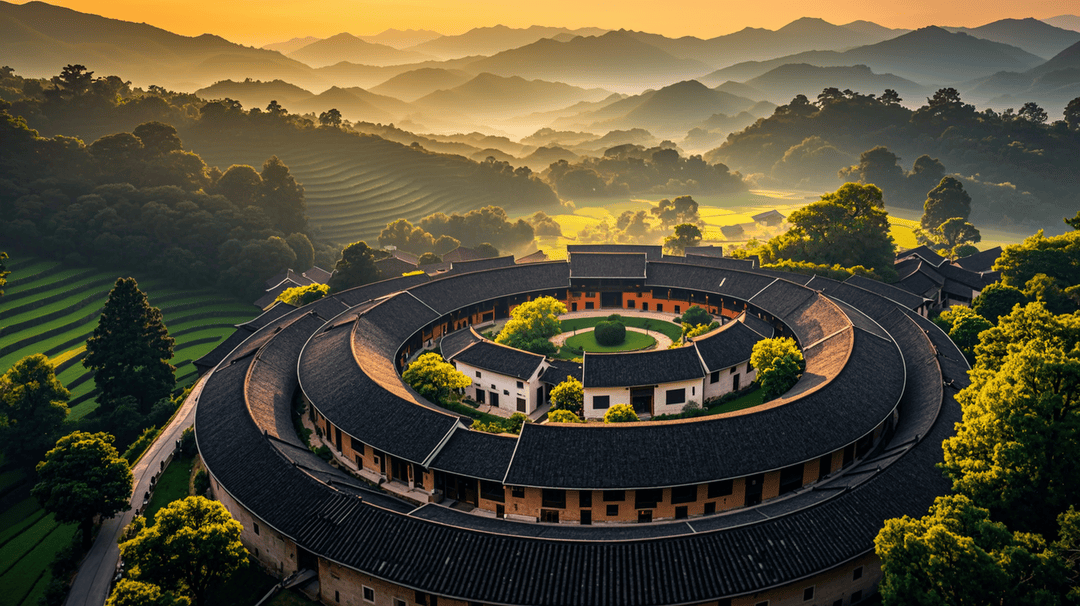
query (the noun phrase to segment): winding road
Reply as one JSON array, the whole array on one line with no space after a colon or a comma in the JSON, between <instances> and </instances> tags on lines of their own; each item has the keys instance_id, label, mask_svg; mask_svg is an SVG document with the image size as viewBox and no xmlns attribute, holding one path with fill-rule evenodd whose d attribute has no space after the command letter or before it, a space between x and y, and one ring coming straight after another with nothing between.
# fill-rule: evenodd
<instances>
[{"instance_id":1,"label":"winding road","mask_svg":"<svg viewBox=\"0 0 1080 606\"><path fill-rule=\"evenodd\" d=\"M120 555L117 541L124 529L135 518L135 510L141 507L143 502L142 496L149 490L151 478L162 469L162 464L173 452L177 441L185 429L193 425L196 405L208 374L199 380L177 413L133 469L134 486L130 509L104 521L88 554L82 561L64 606L102 606L108 597Z\"/></svg>"}]
</instances>

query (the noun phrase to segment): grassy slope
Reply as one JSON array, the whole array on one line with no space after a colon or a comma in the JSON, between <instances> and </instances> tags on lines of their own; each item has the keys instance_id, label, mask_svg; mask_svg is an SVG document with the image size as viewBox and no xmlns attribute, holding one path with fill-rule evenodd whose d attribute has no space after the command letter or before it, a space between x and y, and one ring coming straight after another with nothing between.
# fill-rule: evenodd
<instances>
[{"instance_id":1,"label":"grassy slope","mask_svg":"<svg viewBox=\"0 0 1080 606\"><path fill-rule=\"evenodd\" d=\"M302 137L280 140L255 134L234 137L209 139L192 134L184 137L185 145L200 155L208 164L226 170L231 164L248 164L258 169L271 154L277 155L304 187L310 221L322 238L343 243L365 240L372 244L386 224L398 218L414 221L436 212L464 212L489 205L503 206L509 212L531 212L541 209L529 207L483 187L469 173L473 170L458 159L408 149L398 144L371 137L316 138Z\"/></svg>"},{"instance_id":2,"label":"grassy slope","mask_svg":"<svg viewBox=\"0 0 1080 606\"><path fill-rule=\"evenodd\" d=\"M70 418L76 420L96 409L93 379L81 364L86 339L96 326L96 318L118 273L85 268L71 268L55 262L9 252L12 256L7 266L12 272L0 305L0 352L0 372L6 372L17 360L34 353L46 353L59 369L58 376L72 393ZM58 551L68 545L75 531L74 525L58 525L51 515L46 516L29 493L29 484L19 471L0 472L0 573L0 606L34 605L50 580L47 567ZM177 368L178 386L186 386L196 378L191 361L205 354L232 333L233 325L252 319L258 311L255 307L212 292L187 292L160 280L139 281L152 304L161 307L168 327L176 340L172 362Z\"/></svg>"}]
</instances>

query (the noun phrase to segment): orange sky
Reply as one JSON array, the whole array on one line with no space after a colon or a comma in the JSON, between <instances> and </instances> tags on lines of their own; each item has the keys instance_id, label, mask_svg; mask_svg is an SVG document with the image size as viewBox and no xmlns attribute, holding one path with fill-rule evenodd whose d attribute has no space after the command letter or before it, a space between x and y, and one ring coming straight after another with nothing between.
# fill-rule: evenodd
<instances>
[{"instance_id":1,"label":"orange sky","mask_svg":"<svg viewBox=\"0 0 1080 606\"><path fill-rule=\"evenodd\" d=\"M863 19L891 27L915 28L928 25L976 26L1002 18L1047 17L1080 12L1074 0L1029 0L1009 3L1002 0L914 0L906 2L874 0L755 0L735 2L728 0L687 0L669 4L652 0L551 0L530 4L501 0L470 0L466 2L443 0L310 0L303 2L276 0L46 0L53 4L117 19L148 23L186 36L212 32L238 43L260 45L306 35L324 37L345 31L358 35L374 34L391 27L432 29L447 34L459 34L473 27L499 24L523 28L533 24L572 27L590 26L641 30L672 36L692 35L704 38L725 34L748 26L775 29L801 16L819 17L837 24Z\"/></svg>"}]
</instances>

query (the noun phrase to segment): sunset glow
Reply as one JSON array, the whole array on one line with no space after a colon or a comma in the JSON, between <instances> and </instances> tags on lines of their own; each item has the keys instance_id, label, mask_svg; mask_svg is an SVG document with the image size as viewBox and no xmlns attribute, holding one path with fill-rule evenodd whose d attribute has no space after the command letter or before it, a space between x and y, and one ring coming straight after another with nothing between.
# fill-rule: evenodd
<instances>
[{"instance_id":1,"label":"sunset glow","mask_svg":"<svg viewBox=\"0 0 1080 606\"><path fill-rule=\"evenodd\" d=\"M326 37L344 31L359 35L372 35L387 29L431 29L447 35L458 34L475 27L502 25L519 28L539 25L641 30L673 37L689 35L707 39L749 27L776 29L800 17L813 16L838 24L864 19L892 28L916 28L932 24L973 27L1003 18L1046 18L1068 12L1070 3L1060 0L1033 0L1023 3L986 2L977 0L962 0L946 3L924 0L908 3L871 3L860 0L823 0L810 4L788 0L764 0L752 3L708 0L697 0L664 6L652 1L595 0L588 2L554 0L534 5L491 0L476 0L468 3L443 0L315 0L307 2L276 0L237 0L230 2L195 0L184 3L160 0L57 0L54 4L107 17L146 23L188 36L212 33L243 44L261 45L304 36Z\"/></svg>"}]
</instances>

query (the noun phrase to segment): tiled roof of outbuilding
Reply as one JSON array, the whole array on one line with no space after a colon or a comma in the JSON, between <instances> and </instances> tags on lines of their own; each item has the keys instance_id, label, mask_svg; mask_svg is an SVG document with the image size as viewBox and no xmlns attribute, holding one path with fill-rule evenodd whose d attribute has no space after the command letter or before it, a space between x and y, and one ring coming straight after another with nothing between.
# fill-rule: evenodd
<instances>
[{"instance_id":1,"label":"tiled roof of outbuilding","mask_svg":"<svg viewBox=\"0 0 1080 606\"><path fill-rule=\"evenodd\" d=\"M644 279L646 274L646 255L642 253L590 253L576 252L570 254L570 279L593 278L609 278Z\"/></svg>"},{"instance_id":2,"label":"tiled roof of outbuilding","mask_svg":"<svg viewBox=\"0 0 1080 606\"><path fill-rule=\"evenodd\" d=\"M512 377L525 381L530 379L545 360L544 356L512 348L489 341L485 339L481 339L452 355L453 361L462 363L501 375Z\"/></svg>"},{"instance_id":3,"label":"tiled roof of outbuilding","mask_svg":"<svg viewBox=\"0 0 1080 606\"><path fill-rule=\"evenodd\" d=\"M699 353L707 373L728 368L749 360L754 345L765 337L758 333L742 322L733 321L711 332L692 339L694 346Z\"/></svg>"},{"instance_id":4,"label":"tiled roof of outbuilding","mask_svg":"<svg viewBox=\"0 0 1080 606\"><path fill-rule=\"evenodd\" d=\"M844 281L851 284L878 294L904 306L908 309L916 310L928 302L926 298L915 294L905 289L901 288L862 276L852 275Z\"/></svg>"},{"instance_id":5,"label":"tiled roof of outbuilding","mask_svg":"<svg viewBox=\"0 0 1080 606\"><path fill-rule=\"evenodd\" d=\"M993 265L1003 252L1001 247L998 246L958 259L954 262L964 269L975 272L986 272L991 271Z\"/></svg>"},{"instance_id":6,"label":"tiled roof of outbuilding","mask_svg":"<svg viewBox=\"0 0 1080 606\"><path fill-rule=\"evenodd\" d=\"M584 388L591 388L654 385L704 377L704 372L694 347L680 347L673 349L624 353L606 353L600 354L585 352L583 359Z\"/></svg>"},{"instance_id":7,"label":"tiled roof of outbuilding","mask_svg":"<svg viewBox=\"0 0 1080 606\"><path fill-rule=\"evenodd\" d=\"M571 256L576 253L644 253L649 261L658 261L663 257L662 246L656 245L605 244L571 244L567 246L567 253Z\"/></svg>"}]
</instances>

